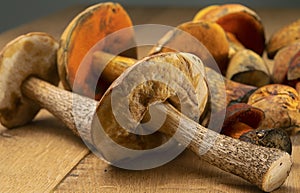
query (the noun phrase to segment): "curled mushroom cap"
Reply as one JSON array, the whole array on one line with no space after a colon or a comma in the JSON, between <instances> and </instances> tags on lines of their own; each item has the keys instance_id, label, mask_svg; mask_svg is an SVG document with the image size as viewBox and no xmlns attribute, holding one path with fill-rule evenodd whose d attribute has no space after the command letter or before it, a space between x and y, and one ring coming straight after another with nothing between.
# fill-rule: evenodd
<instances>
[{"instance_id":1,"label":"curled mushroom cap","mask_svg":"<svg viewBox=\"0 0 300 193\"><path fill-rule=\"evenodd\" d=\"M287 132L294 133L299 130L300 123L299 102L299 96L296 90L290 86L278 84L270 84L257 89L249 98L247 103L253 106L259 108L265 112L265 118L262 122L260 127L261 129L268 128L281 128L286 130Z\"/></svg>"},{"instance_id":2,"label":"curled mushroom cap","mask_svg":"<svg viewBox=\"0 0 300 193\"><path fill-rule=\"evenodd\" d=\"M100 123L104 131L113 141L122 146L132 149L148 149L153 148L161 144L160 138L157 132L143 135L137 135L133 132L139 125L147 117L147 113L151 105L168 101L188 117L199 122L200 115L204 110L208 97L208 90L205 80L205 73L203 64L200 59L194 55L186 53L179 53L172 52L168 53L163 53L147 57L141 60L129 68L119 77L115 80L101 99L95 116L93 122L96 126L92 128L99 128ZM154 115L154 122L152 124L158 125L155 119L163 119L162 115L151 114L151 122ZM102 139L96 138L94 140L96 144L108 146ZM95 130L94 138L103 136L99 134L100 130ZM112 152L101 152L105 154L112 157ZM122 117L127 120L118 120L118 117Z\"/></svg>"},{"instance_id":3,"label":"curled mushroom cap","mask_svg":"<svg viewBox=\"0 0 300 193\"><path fill-rule=\"evenodd\" d=\"M217 24L213 22L205 21L200 21L196 22L188 22L181 24L175 29L166 34L152 49L149 54L154 54L162 52L177 51L192 53L203 59L209 56L203 56L203 51L202 47L199 47L199 42L203 44L211 54L216 61L222 73L224 73L228 63L229 45L226 34L222 28ZM194 38L190 38L191 34Z\"/></svg>"},{"instance_id":4,"label":"curled mushroom cap","mask_svg":"<svg viewBox=\"0 0 300 193\"><path fill-rule=\"evenodd\" d=\"M19 126L28 123L36 114L39 111L40 107L22 95L22 84L29 76L35 76L40 78L53 84L57 84L59 79L58 77L56 61L56 53L58 46L58 44L53 37L45 33L33 32L18 37L6 45L2 50L0 54L0 69L1 73L0 80L0 119L2 124L8 128Z\"/></svg>"},{"instance_id":5,"label":"curled mushroom cap","mask_svg":"<svg viewBox=\"0 0 300 193\"><path fill-rule=\"evenodd\" d=\"M223 5L216 6L206 10L202 13L197 14L194 18L194 21L204 20L211 21L218 23L225 31L234 34L237 38L245 47L254 51L261 56L265 47L265 35L264 28L261 21L260 17L254 11L243 5L239 4L225 4Z\"/></svg>"},{"instance_id":6,"label":"curled mushroom cap","mask_svg":"<svg viewBox=\"0 0 300 193\"><path fill-rule=\"evenodd\" d=\"M267 53L269 58L273 58L280 49L300 39L300 19L299 19L287 25L286 25L274 33L269 40L266 47Z\"/></svg>"},{"instance_id":7,"label":"curled mushroom cap","mask_svg":"<svg viewBox=\"0 0 300 193\"><path fill-rule=\"evenodd\" d=\"M60 77L64 87L71 91L78 68L82 60L90 49L98 42L110 34L124 28L131 27L132 23L129 16L122 6L117 3L106 2L108 3L100 3L92 6L83 11L74 18L65 29L61 37L59 50L58 51L58 68ZM126 49L134 46L134 32L129 30L128 29L126 34L122 34L106 39L104 44L100 47L98 49L114 54L119 54L131 57L136 57L136 49L131 49L126 51ZM86 62L85 73L81 72L80 77L77 77L77 85L81 85L82 93L79 93L91 97L95 96L94 90L88 85L89 79L98 79L98 77L94 77L91 68L91 62ZM96 93L96 98L98 94L98 100L103 93Z\"/></svg>"}]
</instances>

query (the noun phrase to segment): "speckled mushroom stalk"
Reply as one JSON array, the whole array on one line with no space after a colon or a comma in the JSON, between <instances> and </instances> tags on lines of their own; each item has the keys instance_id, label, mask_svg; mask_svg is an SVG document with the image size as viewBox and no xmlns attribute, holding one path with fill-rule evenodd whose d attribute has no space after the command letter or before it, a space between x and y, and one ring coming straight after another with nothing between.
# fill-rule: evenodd
<instances>
[{"instance_id":1,"label":"speckled mushroom stalk","mask_svg":"<svg viewBox=\"0 0 300 193\"><path fill-rule=\"evenodd\" d=\"M36 55L42 46L52 48L48 53L55 53L58 45L45 34L32 34L22 37L8 45L1 53L2 58L0 66L2 71L7 77L6 81L0 82L1 88L6 88L7 93L18 93L17 100L27 104L21 111L25 113L32 108L29 104L35 104L35 107L41 107L45 108L62 121L73 131L78 134L87 142L91 144L101 152L105 158L122 159L125 155L121 152L103 152L101 136L93 135L95 131L99 129L95 123L98 119L106 126L105 131L114 141L132 149L143 149L153 142L153 138L141 145L140 141L132 133L120 129L115 120L109 117L113 115L112 110L111 96L115 88L124 91L129 85L148 77L152 80L162 77L161 74L168 76L167 81L171 83L177 82L180 86L176 92L162 84L158 84L154 81L148 81L136 88L130 95L123 97L118 96L124 92L117 92L118 103L114 104L119 111L123 108L123 101L129 99L131 113L138 122L142 121L148 108L151 104L159 116L166 111L167 119L159 131L171 137L177 130L179 134L174 137L180 144L188 144L190 149L209 163L223 170L241 177L265 191L271 191L280 187L284 182L289 174L292 163L290 155L285 152L275 149L262 147L247 143L221 135L200 125L196 121L207 100L204 68L198 58L192 54L182 53L167 53L148 57L138 62L123 73L109 88L99 102L61 89L38 78L44 73L33 69L43 69L45 64L53 74L56 70L49 67L55 64L55 60L43 61L44 56L39 57ZM19 106L14 106L14 101L5 101L3 97L1 101L1 121L5 120L10 127L14 127L14 122L9 124L11 116L17 119L21 117L14 117L19 110ZM181 107L187 105L189 110L185 116L176 109L176 100L172 102L173 106L168 102L176 94L183 96L184 100ZM18 65L22 65L21 72L25 70L24 74L11 74L11 69L20 69ZM126 121L130 115L118 111ZM36 63L33 67L30 62L38 58L41 63ZM147 129L155 129L155 124L148 124ZM45 36L50 41L38 41ZM4 111L10 104L15 108ZM4 57L8 54L20 57ZM31 45L29 53L26 45ZM150 93L152 94L152 98L146 97ZM141 71L147 71L147 74L142 74ZM27 117L26 123L31 120ZM56 56L50 54L52 59ZM14 49L17 44L19 49ZM182 77L177 73L183 73ZM197 78L198 82L192 82Z\"/></svg>"}]
</instances>

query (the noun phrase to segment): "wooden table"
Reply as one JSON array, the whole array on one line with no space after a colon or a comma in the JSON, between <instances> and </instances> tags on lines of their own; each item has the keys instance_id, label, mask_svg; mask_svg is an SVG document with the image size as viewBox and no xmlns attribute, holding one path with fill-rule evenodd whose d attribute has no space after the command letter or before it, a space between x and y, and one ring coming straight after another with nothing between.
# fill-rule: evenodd
<instances>
[{"instance_id":1,"label":"wooden table","mask_svg":"<svg viewBox=\"0 0 300 193\"><path fill-rule=\"evenodd\" d=\"M113 167L108 165L89 152L80 139L67 130L64 125L43 109L32 123L23 127L7 131L2 128L3 131L0 136L0 192L72 192L131 192L144 192L148 193L165 192L189 192L220 192L224 193L243 192L247 193L260 192L258 188L233 175L224 172L200 160L188 150L171 162L161 167L144 171L129 171ZM57 40L69 21L85 7L75 6L63 11L0 34L0 47L2 47L9 41L21 34L33 31L43 31L52 34ZM191 20L193 16L200 8L153 8L131 7L127 9L135 24L155 23L175 26L183 22ZM258 13L261 17L265 27L267 38L276 30L282 26L295 20L300 17L300 11L296 9L289 9L285 10L257 9ZM300 192L300 135L292 137L294 166L286 182L276 193L295 193Z\"/></svg>"}]
</instances>

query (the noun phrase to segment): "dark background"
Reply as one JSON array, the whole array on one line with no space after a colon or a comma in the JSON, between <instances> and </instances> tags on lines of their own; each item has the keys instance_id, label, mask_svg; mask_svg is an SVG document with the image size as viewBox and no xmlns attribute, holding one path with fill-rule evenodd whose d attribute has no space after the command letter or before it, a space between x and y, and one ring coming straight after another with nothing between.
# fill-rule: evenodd
<instances>
[{"instance_id":1,"label":"dark background","mask_svg":"<svg viewBox=\"0 0 300 193\"><path fill-rule=\"evenodd\" d=\"M102 1L92 0L5 0L1 2L0 11L0 33L22 24L47 15L66 8L70 6L74 6L80 4L84 4L89 5L97 3ZM212 4L235 3L240 3L248 6L251 8L265 8L272 9L285 8L289 8L300 9L300 0L241 0L239 1L205 0L142 0L119 0L114 2L120 2L124 6L163 6L170 7L175 6L194 7L198 7L200 8Z\"/></svg>"}]
</instances>

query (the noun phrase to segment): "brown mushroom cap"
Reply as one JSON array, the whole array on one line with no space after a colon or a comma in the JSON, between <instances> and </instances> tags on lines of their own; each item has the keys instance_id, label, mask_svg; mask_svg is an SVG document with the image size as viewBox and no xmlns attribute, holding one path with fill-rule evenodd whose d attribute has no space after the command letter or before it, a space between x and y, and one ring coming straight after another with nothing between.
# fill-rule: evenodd
<instances>
[{"instance_id":1,"label":"brown mushroom cap","mask_svg":"<svg viewBox=\"0 0 300 193\"><path fill-rule=\"evenodd\" d=\"M0 97L0 119L2 124L8 128L19 126L27 123L32 120L39 110L41 108L22 95L21 87L23 82L30 76L35 76L53 84L58 84L58 77L56 61L56 55L58 44L53 37L45 33L33 32L20 36L9 43L2 49L0 56L0 69L1 73L0 80L0 88L1 92Z\"/></svg>"},{"instance_id":2,"label":"brown mushroom cap","mask_svg":"<svg viewBox=\"0 0 300 193\"><path fill-rule=\"evenodd\" d=\"M105 3L100 3L92 6L83 11L74 18L65 29L61 37L59 50L58 51L58 68L60 77L64 87L71 91L78 68L81 62L90 49L98 42L110 34L121 29L127 28L133 26L130 17L120 4L116 3L107 2ZM121 34L105 39L105 42L99 50L118 55L122 55L135 58L137 53L135 49L125 50L134 46L135 43L134 38L134 32L127 29L126 34ZM98 75L97 77L92 76L91 62L86 62L85 73L81 72L80 77L76 77L77 81L77 86L80 84L82 88L82 94L89 97L94 98L95 96L94 89L88 85L89 79L98 79ZM103 93L96 93L96 99L99 99Z\"/></svg>"},{"instance_id":3,"label":"brown mushroom cap","mask_svg":"<svg viewBox=\"0 0 300 193\"><path fill-rule=\"evenodd\" d=\"M258 128L261 122L264 118L264 112L261 110L245 103L237 103L227 107L226 112L226 114L221 133L235 138L239 138L242 134L249 131L249 128L254 129ZM233 126L238 123L241 123L238 128L234 127ZM243 125L247 126L249 127L243 127Z\"/></svg>"},{"instance_id":4,"label":"brown mushroom cap","mask_svg":"<svg viewBox=\"0 0 300 193\"><path fill-rule=\"evenodd\" d=\"M299 66L297 67L297 63L299 64L300 62L298 62L297 61L297 54L300 50L300 42L295 42L279 50L276 54L274 58L274 62L272 76L274 83L284 84L288 84L288 80L298 79L300 77L300 73L298 77L297 76L297 69L300 69Z\"/></svg>"},{"instance_id":5,"label":"brown mushroom cap","mask_svg":"<svg viewBox=\"0 0 300 193\"><path fill-rule=\"evenodd\" d=\"M252 10L245 6L240 4L225 4L219 6L213 7L209 9L202 14L196 15L194 21L204 20L211 21L218 23L225 31L234 34L237 38L245 47L254 51L261 56L265 47L265 35L264 28L261 21L260 17Z\"/></svg>"},{"instance_id":6,"label":"brown mushroom cap","mask_svg":"<svg viewBox=\"0 0 300 193\"><path fill-rule=\"evenodd\" d=\"M272 59L280 49L300 39L300 19L298 19L298 20L283 27L273 34L269 40L267 44L266 50L267 50L268 57Z\"/></svg>"},{"instance_id":7,"label":"brown mushroom cap","mask_svg":"<svg viewBox=\"0 0 300 193\"><path fill-rule=\"evenodd\" d=\"M280 128L284 129L288 132L294 132L293 129L299 129L300 124L299 101L299 96L296 90L290 86L278 84L270 84L257 89L249 98L248 103L253 106L259 108L265 112L265 118L262 122L260 128L264 129L265 128Z\"/></svg>"},{"instance_id":8,"label":"brown mushroom cap","mask_svg":"<svg viewBox=\"0 0 300 193\"><path fill-rule=\"evenodd\" d=\"M196 121L198 121L208 99L208 90L205 80L205 73L203 64L200 59L194 55L187 53L180 53L170 52L150 56L141 60L129 68L119 77L115 80L101 99L93 120L93 128L103 128L103 130L99 129L93 130L94 143L99 147L105 145L103 154L110 157L123 157L109 148L114 145L106 145L116 143L124 147L135 150L146 149L150 149L162 144L157 135L157 132L150 134L140 136L133 133L134 130L143 119L150 107L155 104L165 102L167 100L188 117ZM104 132L113 141L109 141L102 139L104 135L100 132ZM126 130L122 124L125 124ZM163 115L155 115L160 117Z\"/></svg>"},{"instance_id":9,"label":"brown mushroom cap","mask_svg":"<svg viewBox=\"0 0 300 193\"><path fill-rule=\"evenodd\" d=\"M217 24L213 22L207 21L199 21L195 22L188 22L181 24L175 29L166 34L152 49L149 54L154 54L162 52L178 51L191 53L196 55L203 60L205 56L203 58L203 51L202 47L199 47L199 42L202 43L211 54L216 61L222 73L224 73L226 69L228 64L229 44L226 35L225 31ZM191 34L194 38L190 38Z\"/></svg>"}]
</instances>

